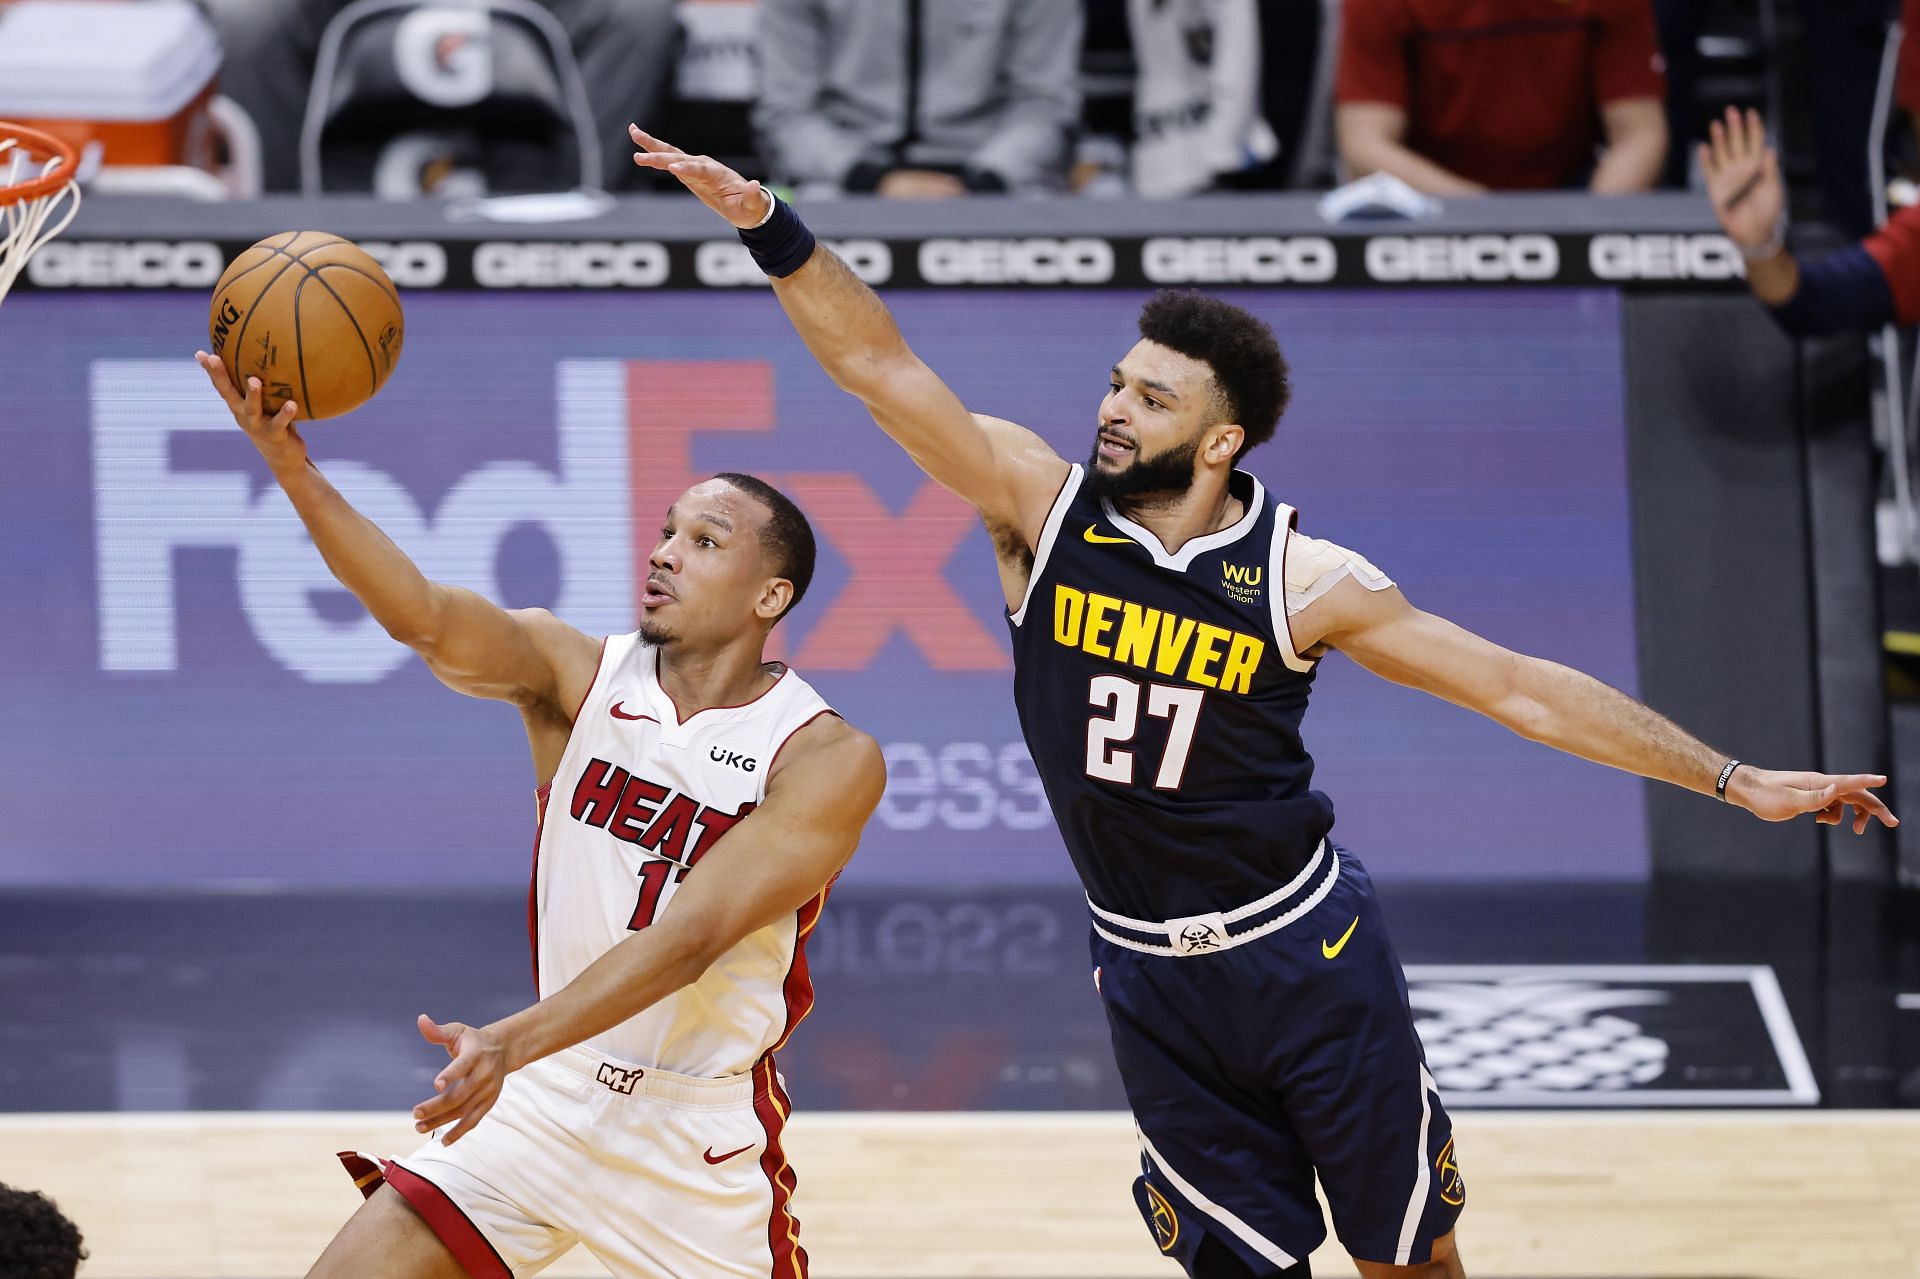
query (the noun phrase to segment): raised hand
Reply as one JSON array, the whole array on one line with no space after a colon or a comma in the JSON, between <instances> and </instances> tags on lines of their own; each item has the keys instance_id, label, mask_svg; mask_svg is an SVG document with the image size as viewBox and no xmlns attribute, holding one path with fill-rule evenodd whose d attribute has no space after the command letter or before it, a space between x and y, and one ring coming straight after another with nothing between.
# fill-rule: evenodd
<instances>
[{"instance_id":1,"label":"raised hand","mask_svg":"<svg viewBox=\"0 0 1920 1279\"><path fill-rule=\"evenodd\" d=\"M263 406L263 385L258 377L248 377L244 391L234 385L220 358L203 351L196 351L195 360L207 373L214 388L228 406L236 422L259 450L276 473L304 466L308 459L306 445L294 425L298 412L298 405L289 398L277 412L269 414Z\"/></svg>"},{"instance_id":2,"label":"raised hand","mask_svg":"<svg viewBox=\"0 0 1920 1279\"><path fill-rule=\"evenodd\" d=\"M690 155L643 131L636 125L629 125L629 134L635 145L642 149L633 156L636 166L670 173L711 209L738 228L751 228L763 222L769 212L771 197L758 182L749 180L710 157Z\"/></svg>"},{"instance_id":3,"label":"raised hand","mask_svg":"<svg viewBox=\"0 0 1920 1279\"><path fill-rule=\"evenodd\" d=\"M1767 821L1783 821L1811 812L1819 824L1851 824L1854 834L1863 834L1874 817L1890 828L1900 823L1873 790L1887 784L1883 775L1829 775L1811 772L1775 772L1741 764L1727 786L1728 799Z\"/></svg>"},{"instance_id":4,"label":"raised hand","mask_svg":"<svg viewBox=\"0 0 1920 1279\"><path fill-rule=\"evenodd\" d=\"M1743 113L1728 106L1724 119L1711 122L1708 141L1699 145L1698 156L1712 206L1725 232L1738 244L1747 249L1761 249L1775 237L1784 207L1785 193L1776 151L1768 142L1760 113L1751 109Z\"/></svg>"},{"instance_id":5,"label":"raised hand","mask_svg":"<svg viewBox=\"0 0 1920 1279\"><path fill-rule=\"evenodd\" d=\"M416 1023L426 1041L443 1046L453 1061L435 1078L436 1096L416 1105L412 1112L416 1130L423 1133L451 1122L455 1125L440 1143L449 1146L478 1124L495 1103L510 1069L505 1044L488 1027L473 1027L457 1022L437 1023L422 1013Z\"/></svg>"}]
</instances>

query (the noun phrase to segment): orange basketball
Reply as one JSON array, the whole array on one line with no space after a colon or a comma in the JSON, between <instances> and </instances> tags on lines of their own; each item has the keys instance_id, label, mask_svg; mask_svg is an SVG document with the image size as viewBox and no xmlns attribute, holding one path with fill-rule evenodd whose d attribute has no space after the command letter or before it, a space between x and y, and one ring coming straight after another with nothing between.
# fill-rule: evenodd
<instances>
[{"instance_id":1,"label":"orange basketball","mask_svg":"<svg viewBox=\"0 0 1920 1279\"><path fill-rule=\"evenodd\" d=\"M347 240L321 232L287 232L261 241L235 257L215 287L210 316L210 347L240 387L249 376L262 379L265 408L274 412L288 398L297 401L300 420L329 419L357 408L380 390L401 354L404 330L403 312L393 284L375 259Z\"/></svg>"}]
</instances>

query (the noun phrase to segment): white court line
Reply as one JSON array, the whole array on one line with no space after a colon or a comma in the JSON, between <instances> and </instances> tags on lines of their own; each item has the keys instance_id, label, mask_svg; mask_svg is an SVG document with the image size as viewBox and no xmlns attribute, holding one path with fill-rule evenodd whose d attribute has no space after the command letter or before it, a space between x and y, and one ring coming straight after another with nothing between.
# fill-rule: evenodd
<instances>
[{"instance_id":1,"label":"white court line","mask_svg":"<svg viewBox=\"0 0 1920 1279\"><path fill-rule=\"evenodd\" d=\"M1920 1010L1920 992L1899 993L1895 999L1896 1007L1903 1010Z\"/></svg>"},{"instance_id":2,"label":"white court line","mask_svg":"<svg viewBox=\"0 0 1920 1279\"><path fill-rule=\"evenodd\" d=\"M1751 985L1791 1091L1797 1100L1807 1104L1818 1104L1820 1093L1802 1042L1798 1035L1775 972L1770 965L1758 965L1752 970Z\"/></svg>"}]
</instances>

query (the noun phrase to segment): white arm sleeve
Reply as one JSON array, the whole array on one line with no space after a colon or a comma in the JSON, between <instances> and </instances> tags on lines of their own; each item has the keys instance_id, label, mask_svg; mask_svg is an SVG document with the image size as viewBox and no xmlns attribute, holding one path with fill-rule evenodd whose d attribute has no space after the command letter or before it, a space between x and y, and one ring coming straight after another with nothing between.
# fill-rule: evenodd
<instances>
[{"instance_id":1,"label":"white arm sleeve","mask_svg":"<svg viewBox=\"0 0 1920 1279\"><path fill-rule=\"evenodd\" d=\"M1394 582L1358 553L1329 542L1293 533L1285 550L1284 581L1286 614L1293 617L1317 600L1344 578L1351 577L1372 592L1394 587Z\"/></svg>"}]
</instances>

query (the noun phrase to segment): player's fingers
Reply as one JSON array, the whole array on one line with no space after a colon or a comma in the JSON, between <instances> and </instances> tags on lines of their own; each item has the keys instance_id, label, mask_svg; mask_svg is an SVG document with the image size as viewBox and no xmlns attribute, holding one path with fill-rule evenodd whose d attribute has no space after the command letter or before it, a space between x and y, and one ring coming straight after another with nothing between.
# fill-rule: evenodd
<instances>
[{"instance_id":1,"label":"player's fingers","mask_svg":"<svg viewBox=\"0 0 1920 1279\"><path fill-rule=\"evenodd\" d=\"M263 385L260 378L251 376L247 379L244 407L251 421L258 423L263 414Z\"/></svg>"},{"instance_id":2,"label":"player's fingers","mask_svg":"<svg viewBox=\"0 0 1920 1279\"><path fill-rule=\"evenodd\" d=\"M424 1038L429 1042L445 1046L450 1056L454 1054L461 1034L466 1028L463 1024L451 1021L444 1024L436 1023L424 1013L417 1016L417 1026Z\"/></svg>"},{"instance_id":3,"label":"player's fingers","mask_svg":"<svg viewBox=\"0 0 1920 1279\"><path fill-rule=\"evenodd\" d=\"M218 394L227 402L230 408L240 408L239 397L220 357L200 352L201 362Z\"/></svg>"},{"instance_id":4,"label":"player's fingers","mask_svg":"<svg viewBox=\"0 0 1920 1279\"><path fill-rule=\"evenodd\" d=\"M450 1121L461 1107L465 1099L471 1095L471 1088L456 1088L443 1092L416 1105L412 1112L416 1130L424 1132Z\"/></svg>"},{"instance_id":5,"label":"player's fingers","mask_svg":"<svg viewBox=\"0 0 1920 1279\"><path fill-rule=\"evenodd\" d=\"M290 430L298 415L298 407L296 402L290 399L283 403L280 409L275 415L273 424L277 432L284 432Z\"/></svg>"},{"instance_id":6,"label":"player's fingers","mask_svg":"<svg viewBox=\"0 0 1920 1279\"><path fill-rule=\"evenodd\" d=\"M444 1067L434 1081L436 1089L443 1091L449 1090L468 1078L472 1071L477 1058L473 1055L461 1055L456 1057Z\"/></svg>"},{"instance_id":7,"label":"player's fingers","mask_svg":"<svg viewBox=\"0 0 1920 1279\"><path fill-rule=\"evenodd\" d=\"M1866 814L1879 818L1889 826L1897 826L1899 822L1881 797L1868 790L1851 791L1842 797L1844 801L1851 804Z\"/></svg>"},{"instance_id":8,"label":"player's fingers","mask_svg":"<svg viewBox=\"0 0 1920 1279\"><path fill-rule=\"evenodd\" d=\"M1766 146L1766 132L1764 122L1758 109L1749 108L1745 114L1746 131L1747 133L1746 144L1749 151L1756 153Z\"/></svg>"},{"instance_id":9,"label":"player's fingers","mask_svg":"<svg viewBox=\"0 0 1920 1279\"><path fill-rule=\"evenodd\" d=\"M485 1105L478 1105L468 1113L461 1116L460 1120L442 1140L442 1145L451 1145L476 1126L491 1107L490 1099Z\"/></svg>"},{"instance_id":10,"label":"player's fingers","mask_svg":"<svg viewBox=\"0 0 1920 1279\"><path fill-rule=\"evenodd\" d=\"M1834 786L1844 793L1862 792L1885 785L1888 779L1883 775L1852 774L1854 775L1831 775L1820 779Z\"/></svg>"},{"instance_id":11,"label":"player's fingers","mask_svg":"<svg viewBox=\"0 0 1920 1279\"><path fill-rule=\"evenodd\" d=\"M1751 153L1753 140L1752 121L1746 113L1730 107L1727 114L1731 143L1738 154L1745 156Z\"/></svg>"},{"instance_id":12,"label":"player's fingers","mask_svg":"<svg viewBox=\"0 0 1920 1279\"><path fill-rule=\"evenodd\" d=\"M1716 164L1725 162L1727 158L1727 130L1719 119L1709 121L1708 136L1708 147L1715 158Z\"/></svg>"},{"instance_id":13,"label":"player's fingers","mask_svg":"<svg viewBox=\"0 0 1920 1279\"><path fill-rule=\"evenodd\" d=\"M678 152L679 148L663 141L643 130L636 124L630 123L628 128L629 136L635 144L650 152Z\"/></svg>"},{"instance_id":14,"label":"player's fingers","mask_svg":"<svg viewBox=\"0 0 1920 1279\"><path fill-rule=\"evenodd\" d=\"M1710 146L1704 141L1696 145L1696 160L1703 173L1710 182L1717 177L1718 169L1717 161Z\"/></svg>"}]
</instances>

